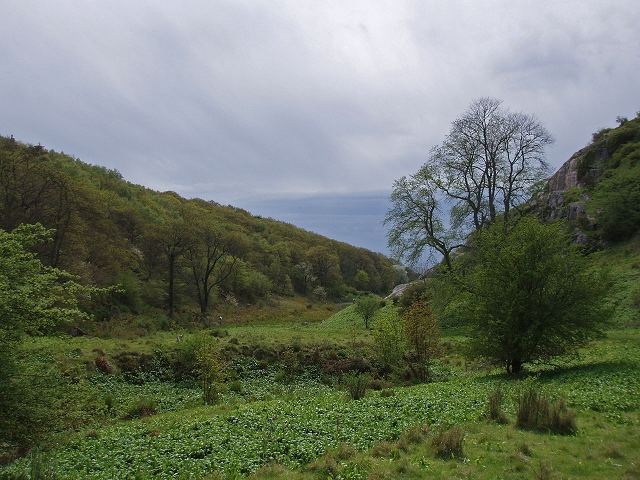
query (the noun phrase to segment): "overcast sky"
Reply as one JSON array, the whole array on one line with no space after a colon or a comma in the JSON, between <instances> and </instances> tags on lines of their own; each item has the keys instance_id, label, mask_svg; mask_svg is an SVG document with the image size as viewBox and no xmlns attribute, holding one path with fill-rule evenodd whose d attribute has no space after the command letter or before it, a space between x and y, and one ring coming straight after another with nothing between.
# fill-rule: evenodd
<instances>
[{"instance_id":1,"label":"overcast sky","mask_svg":"<svg viewBox=\"0 0 640 480\"><path fill-rule=\"evenodd\" d=\"M384 250L384 231L380 225L393 179L417 170L431 147L442 139L454 119L478 96L496 96L512 109L535 114L557 139L547 155L554 168L589 141L592 131L615 124L616 115L633 116L640 108L640 1L468 1L234 0L224 1L0 0L0 134L67 152L86 161L118 169L127 179L150 187L242 206L254 212L287 220L316 231L377 250Z\"/></svg>"}]
</instances>

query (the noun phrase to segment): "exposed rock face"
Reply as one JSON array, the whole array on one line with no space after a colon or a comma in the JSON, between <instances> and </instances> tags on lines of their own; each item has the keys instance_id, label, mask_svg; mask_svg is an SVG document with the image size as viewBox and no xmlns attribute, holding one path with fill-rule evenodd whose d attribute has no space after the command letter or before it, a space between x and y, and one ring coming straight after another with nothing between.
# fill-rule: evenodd
<instances>
[{"instance_id":1,"label":"exposed rock face","mask_svg":"<svg viewBox=\"0 0 640 480\"><path fill-rule=\"evenodd\" d=\"M395 286L390 294L386 297L385 298L386 300L390 299L399 298L406 289L408 287L412 284L410 283L406 283L404 284L400 284Z\"/></svg>"},{"instance_id":2,"label":"exposed rock face","mask_svg":"<svg viewBox=\"0 0 640 480\"><path fill-rule=\"evenodd\" d=\"M559 219L569 220L574 225L573 238L576 243L586 245L591 241L587 232L595 227L595 220L589 216L586 210L586 203L590 198L584 189L595 183L600 175L607 156L606 151L595 151L593 146L588 146L576 152L548 179L545 190L532 202L533 209L545 220L551 221ZM587 155L596 160L589 162L589 168L584 169L581 165Z\"/></svg>"},{"instance_id":3,"label":"exposed rock face","mask_svg":"<svg viewBox=\"0 0 640 480\"><path fill-rule=\"evenodd\" d=\"M588 147L587 147L573 154L571 158L562 165L555 174L550 177L547 184L548 193L563 193L571 188L581 186L578 180L578 168L580 160L582 159Z\"/></svg>"}]
</instances>

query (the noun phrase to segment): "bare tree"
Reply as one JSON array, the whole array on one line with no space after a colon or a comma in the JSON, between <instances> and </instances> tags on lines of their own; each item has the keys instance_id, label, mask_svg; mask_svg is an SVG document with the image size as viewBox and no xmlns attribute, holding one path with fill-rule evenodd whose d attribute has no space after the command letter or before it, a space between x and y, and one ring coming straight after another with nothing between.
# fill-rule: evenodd
<instances>
[{"instance_id":1,"label":"bare tree","mask_svg":"<svg viewBox=\"0 0 640 480\"><path fill-rule=\"evenodd\" d=\"M461 246L463 238L455 228L448 228L443 224L442 213L437 196L438 189L434 179L434 172L428 166L424 166L419 172L408 177L403 177L395 181L391 197L392 206L385 218L385 224L390 226L388 237L390 246L395 256L405 258L412 264L419 260L425 250L434 250L442 255L447 266L451 267L451 254L453 250Z\"/></svg>"},{"instance_id":2,"label":"bare tree","mask_svg":"<svg viewBox=\"0 0 640 480\"><path fill-rule=\"evenodd\" d=\"M496 220L500 214L509 225L511 212L526 200L532 187L547 174L547 165L544 159L544 148L553 141L547 130L531 115L510 112L502 107L502 101L491 98L482 98L473 102L464 114L453 122L450 130L443 143L432 149L427 163L414 175L396 180L391 197L392 205L384 223L391 225L388 235L389 245L395 253L413 263L426 251L439 253L447 266L451 267L451 253L462 245L470 232L479 230Z\"/></svg>"}]
</instances>

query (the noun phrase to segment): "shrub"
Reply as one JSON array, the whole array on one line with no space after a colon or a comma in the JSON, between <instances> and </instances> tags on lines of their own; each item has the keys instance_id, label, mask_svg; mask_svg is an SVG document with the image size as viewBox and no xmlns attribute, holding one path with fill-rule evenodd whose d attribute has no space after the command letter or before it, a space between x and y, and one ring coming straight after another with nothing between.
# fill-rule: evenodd
<instances>
[{"instance_id":1,"label":"shrub","mask_svg":"<svg viewBox=\"0 0 640 480\"><path fill-rule=\"evenodd\" d=\"M463 445L465 434L463 430L457 426L448 430L442 432L432 439L432 446L437 457L445 459L460 458L463 456Z\"/></svg>"},{"instance_id":2,"label":"shrub","mask_svg":"<svg viewBox=\"0 0 640 480\"><path fill-rule=\"evenodd\" d=\"M550 408L549 424L548 426L551 432L566 435L571 435L577 433L576 417L575 412L567 407L565 400L561 399L551 403Z\"/></svg>"},{"instance_id":3,"label":"shrub","mask_svg":"<svg viewBox=\"0 0 640 480\"><path fill-rule=\"evenodd\" d=\"M418 301L411 306L403 315L404 330L405 330L407 342L410 348L410 352L406 357L413 376L420 380L427 380L429 364L442 353L440 342L440 330L437 322L430 307L422 301Z\"/></svg>"},{"instance_id":4,"label":"shrub","mask_svg":"<svg viewBox=\"0 0 640 480\"><path fill-rule=\"evenodd\" d=\"M228 384L228 387L229 391L236 393L241 394L243 390L242 387L242 383L238 380L234 380Z\"/></svg>"},{"instance_id":5,"label":"shrub","mask_svg":"<svg viewBox=\"0 0 640 480\"><path fill-rule=\"evenodd\" d=\"M390 370L401 364L407 349L407 345L406 336L403 323L397 316L393 310L389 311L385 309L377 317L373 332L376 352L378 359L385 369Z\"/></svg>"},{"instance_id":6,"label":"shrub","mask_svg":"<svg viewBox=\"0 0 640 480\"><path fill-rule=\"evenodd\" d=\"M517 403L516 424L519 428L531 430L546 431L551 433L564 434L574 434L577 430L575 412L567 407L565 401L561 399L551 401L545 397L534 388L528 388L518 396Z\"/></svg>"},{"instance_id":7,"label":"shrub","mask_svg":"<svg viewBox=\"0 0 640 480\"><path fill-rule=\"evenodd\" d=\"M220 386L226 374L226 367L218 346L210 339L207 341L202 342L196 352L197 369L198 377L201 383L203 391L203 400L206 405L211 405L218 402L220 391Z\"/></svg>"},{"instance_id":8,"label":"shrub","mask_svg":"<svg viewBox=\"0 0 640 480\"><path fill-rule=\"evenodd\" d=\"M499 387L493 391L489 394L487 402L486 411L486 416L489 420L504 424L509 422L506 416L503 411L504 395L502 391Z\"/></svg>"},{"instance_id":9,"label":"shrub","mask_svg":"<svg viewBox=\"0 0 640 480\"><path fill-rule=\"evenodd\" d=\"M427 300L428 295L427 290L427 286L426 282L422 281L416 281L407 286L404 290L400 296L398 301L401 308L403 310L408 308L415 303L419 301L423 301Z\"/></svg>"},{"instance_id":10,"label":"shrub","mask_svg":"<svg viewBox=\"0 0 640 480\"><path fill-rule=\"evenodd\" d=\"M150 416L155 414L157 410L157 404L154 398L148 397L139 397L130 407L128 410L125 418L131 419L136 418L140 418Z\"/></svg>"},{"instance_id":11,"label":"shrub","mask_svg":"<svg viewBox=\"0 0 640 480\"><path fill-rule=\"evenodd\" d=\"M404 432L398 437L397 444L398 448L404 451L407 451L410 445L418 444L423 441L424 436L428 434L429 430L428 424L422 424L420 425L415 425Z\"/></svg>"},{"instance_id":12,"label":"shrub","mask_svg":"<svg viewBox=\"0 0 640 480\"><path fill-rule=\"evenodd\" d=\"M343 382L350 396L354 400L358 400L364 397L366 393L367 388L369 387L370 379L369 375L357 373L350 373L343 376Z\"/></svg>"},{"instance_id":13,"label":"shrub","mask_svg":"<svg viewBox=\"0 0 640 480\"><path fill-rule=\"evenodd\" d=\"M110 374L113 373L113 367L110 363L105 356L98 356L95 360L94 362L96 366L97 369L101 372L106 374Z\"/></svg>"}]
</instances>

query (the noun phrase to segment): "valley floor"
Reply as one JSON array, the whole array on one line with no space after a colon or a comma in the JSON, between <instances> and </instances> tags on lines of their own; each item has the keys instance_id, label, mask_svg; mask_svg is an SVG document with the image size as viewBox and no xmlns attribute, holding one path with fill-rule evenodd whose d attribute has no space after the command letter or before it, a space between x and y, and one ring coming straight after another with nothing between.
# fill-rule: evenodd
<instances>
[{"instance_id":1,"label":"valley floor","mask_svg":"<svg viewBox=\"0 0 640 480\"><path fill-rule=\"evenodd\" d=\"M64 437L40 454L31 454L0 470L0 478L27 478L34 461L57 473L57 478L83 479L268 478L377 479L389 478L562 479L640 478L640 328L627 328L608 331L607 336L583 351L579 358L558 368L537 368L518 380L509 379L499 371L466 364L451 346L465 340L451 334L443 340L450 345L449 353L438 366L437 381L427 384L370 390L363 399L355 401L311 371L288 377L274 367L247 363L239 380L223 394L218 406L202 406L198 385L175 383L149 377L136 381L120 375L93 374L90 386L95 395L110 395L110 420ZM271 341L294 346L298 349L317 341L336 344L345 349L370 346L372 335L350 317L347 308L324 322L267 323L253 326L224 327L220 342L239 348ZM577 412L578 434L566 436L518 430L514 425L514 396L525 387L533 385L552 396L564 397ZM177 341L174 333L159 333L142 339L124 340L81 337L73 339L40 338L29 346L34 355L54 352L70 366L92 356L95 349L152 351L159 345ZM439 459L434 455L432 440L439 431L455 425L465 430L464 453L461 459ZM498 386L505 392L508 424L494 424L483 419L488 395ZM129 401L144 396L157 399L157 415L138 419L123 419Z\"/></svg>"}]
</instances>

